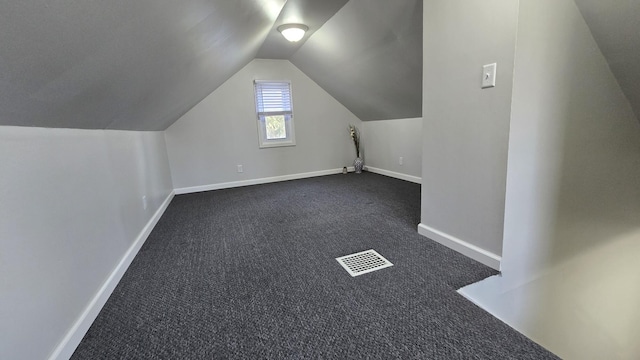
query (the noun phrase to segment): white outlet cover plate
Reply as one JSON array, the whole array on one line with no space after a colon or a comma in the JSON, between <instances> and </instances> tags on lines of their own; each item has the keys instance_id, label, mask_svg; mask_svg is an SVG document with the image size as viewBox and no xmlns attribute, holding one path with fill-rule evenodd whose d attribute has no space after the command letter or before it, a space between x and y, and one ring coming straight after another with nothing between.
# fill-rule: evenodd
<instances>
[{"instance_id":1,"label":"white outlet cover plate","mask_svg":"<svg viewBox=\"0 0 640 360\"><path fill-rule=\"evenodd\" d=\"M483 66L482 88L488 88L495 87L496 85L496 73L497 63L492 63L494 64L488 64Z\"/></svg>"}]
</instances>

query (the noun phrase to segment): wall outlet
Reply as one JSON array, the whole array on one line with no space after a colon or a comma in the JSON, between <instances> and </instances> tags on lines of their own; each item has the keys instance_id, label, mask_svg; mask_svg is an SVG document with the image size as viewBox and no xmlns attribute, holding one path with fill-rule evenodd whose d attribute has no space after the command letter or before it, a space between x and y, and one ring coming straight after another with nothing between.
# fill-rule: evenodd
<instances>
[{"instance_id":1,"label":"wall outlet","mask_svg":"<svg viewBox=\"0 0 640 360\"><path fill-rule=\"evenodd\" d=\"M399 157L399 165L403 165L403 157Z\"/></svg>"},{"instance_id":2,"label":"wall outlet","mask_svg":"<svg viewBox=\"0 0 640 360\"><path fill-rule=\"evenodd\" d=\"M239 173L243 173L243 165L237 165L237 172Z\"/></svg>"},{"instance_id":3,"label":"wall outlet","mask_svg":"<svg viewBox=\"0 0 640 360\"><path fill-rule=\"evenodd\" d=\"M148 206L147 199L146 195L142 197L143 209L146 210Z\"/></svg>"}]
</instances>

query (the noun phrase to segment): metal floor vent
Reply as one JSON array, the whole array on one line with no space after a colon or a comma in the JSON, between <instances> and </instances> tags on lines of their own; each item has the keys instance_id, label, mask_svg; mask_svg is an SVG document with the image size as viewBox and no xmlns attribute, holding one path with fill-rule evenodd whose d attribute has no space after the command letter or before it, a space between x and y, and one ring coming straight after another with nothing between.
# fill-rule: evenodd
<instances>
[{"instance_id":1,"label":"metal floor vent","mask_svg":"<svg viewBox=\"0 0 640 360\"><path fill-rule=\"evenodd\" d=\"M353 277L357 276L388 267L393 266L393 264L379 254L374 250L368 250L362 252L340 257L336 259L345 270Z\"/></svg>"}]
</instances>

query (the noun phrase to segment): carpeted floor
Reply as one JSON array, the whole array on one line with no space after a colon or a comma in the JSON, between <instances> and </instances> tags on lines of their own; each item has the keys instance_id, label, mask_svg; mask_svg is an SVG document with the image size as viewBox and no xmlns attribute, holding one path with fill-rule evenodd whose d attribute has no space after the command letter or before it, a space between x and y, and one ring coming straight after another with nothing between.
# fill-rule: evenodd
<instances>
[{"instance_id":1,"label":"carpeted floor","mask_svg":"<svg viewBox=\"0 0 640 360\"><path fill-rule=\"evenodd\" d=\"M365 173L331 176L176 196L74 354L72 359L206 359L219 358L242 359L297 359L301 358L336 359L378 358L431 359L552 359L553 355L462 297L454 290L494 274L492 270L417 234L420 212L420 186L376 174ZM392 267L352 278L334 258L373 248L393 263Z\"/></svg>"}]
</instances>

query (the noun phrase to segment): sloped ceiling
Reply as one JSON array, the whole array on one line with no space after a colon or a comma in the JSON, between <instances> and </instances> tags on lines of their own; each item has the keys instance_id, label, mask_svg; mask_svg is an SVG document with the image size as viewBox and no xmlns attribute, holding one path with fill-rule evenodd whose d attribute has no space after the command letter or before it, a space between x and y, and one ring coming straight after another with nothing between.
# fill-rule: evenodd
<instances>
[{"instance_id":1,"label":"sloped ceiling","mask_svg":"<svg viewBox=\"0 0 640 360\"><path fill-rule=\"evenodd\" d=\"M422 0L350 0L347 4L307 41L291 58L291 62L310 77L363 121L385 119L422 117Z\"/></svg>"},{"instance_id":2,"label":"sloped ceiling","mask_svg":"<svg viewBox=\"0 0 640 360\"><path fill-rule=\"evenodd\" d=\"M619 0L613 1L591 0L575 0L597 43L609 64L610 68L628 99L637 117L640 121L640 0Z\"/></svg>"},{"instance_id":3,"label":"sloped ceiling","mask_svg":"<svg viewBox=\"0 0 640 360\"><path fill-rule=\"evenodd\" d=\"M180 1L160 0L22 0L0 2L0 125L101 129L146 130L164 130L255 57L292 59L295 64L362 119L411 117L420 115L421 27L420 0L184 0ZM308 35L298 44L288 44L277 31L277 25L288 22L305 22L310 28Z\"/></svg>"},{"instance_id":4,"label":"sloped ceiling","mask_svg":"<svg viewBox=\"0 0 640 360\"><path fill-rule=\"evenodd\" d=\"M21 0L0 2L0 125L104 129L163 130L246 64L253 59L287 0L107 0Z\"/></svg>"},{"instance_id":5,"label":"sloped ceiling","mask_svg":"<svg viewBox=\"0 0 640 360\"><path fill-rule=\"evenodd\" d=\"M316 31L341 8L346 4L348 0L288 0L274 24L265 41L255 57L265 59L289 59L313 34ZM301 23L307 25L309 29L302 40L297 42L293 42L283 41L283 36L276 30L280 25Z\"/></svg>"},{"instance_id":6,"label":"sloped ceiling","mask_svg":"<svg viewBox=\"0 0 640 360\"><path fill-rule=\"evenodd\" d=\"M137 0L22 0L0 2L0 125L133 130L164 130L181 116L255 57L288 59L362 120L421 117L422 27L422 0ZM640 116L640 0L609 1L591 0L575 0L636 114ZM278 25L287 22L305 22L311 27L308 35L298 44L285 43L276 30Z\"/></svg>"}]
</instances>

